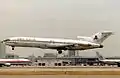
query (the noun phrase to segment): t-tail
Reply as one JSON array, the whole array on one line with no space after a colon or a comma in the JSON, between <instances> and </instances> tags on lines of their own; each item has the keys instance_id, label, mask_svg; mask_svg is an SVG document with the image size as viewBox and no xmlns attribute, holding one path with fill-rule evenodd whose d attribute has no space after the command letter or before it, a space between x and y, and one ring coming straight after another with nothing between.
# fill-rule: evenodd
<instances>
[{"instance_id":1,"label":"t-tail","mask_svg":"<svg viewBox=\"0 0 120 78\"><path fill-rule=\"evenodd\" d=\"M90 37L81 36L77 36L78 39L91 42L100 44L104 42L103 41L107 39L107 38L113 34L113 32L111 31L103 31L99 32L95 34Z\"/></svg>"},{"instance_id":2,"label":"t-tail","mask_svg":"<svg viewBox=\"0 0 120 78\"><path fill-rule=\"evenodd\" d=\"M102 42L107 39L107 38L113 34L113 32L111 31L101 31L103 32L99 32L92 36L91 35L92 41L92 42L102 44L100 43L104 43Z\"/></svg>"},{"instance_id":3,"label":"t-tail","mask_svg":"<svg viewBox=\"0 0 120 78\"><path fill-rule=\"evenodd\" d=\"M106 59L100 54L98 53L100 52L96 52L96 54L98 58L99 61L104 60Z\"/></svg>"}]
</instances>

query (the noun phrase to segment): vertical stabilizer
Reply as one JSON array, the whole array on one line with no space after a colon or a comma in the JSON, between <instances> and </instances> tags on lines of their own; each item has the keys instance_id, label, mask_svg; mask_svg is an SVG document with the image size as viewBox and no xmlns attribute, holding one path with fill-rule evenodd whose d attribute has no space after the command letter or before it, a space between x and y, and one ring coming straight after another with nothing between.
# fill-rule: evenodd
<instances>
[{"instance_id":1,"label":"vertical stabilizer","mask_svg":"<svg viewBox=\"0 0 120 78\"><path fill-rule=\"evenodd\" d=\"M92 37L92 42L101 44L103 41L113 34L113 32L111 31L101 31L103 32L99 32L92 36L91 39Z\"/></svg>"},{"instance_id":2,"label":"vertical stabilizer","mask_svg":"<svg viewBox=\"0 0 120 78\"><path fill-rule=\"evenodd\" d=\"M114 33L111 31L102 31L100 32L99 32L95 34L90 37L82 36L77 36L78 39L85 41L87 41L95 43L100 44L110 36Z\"/></svg>"},{"instance_id":3,"label":"vertical stabilizer","mask_svg":"<svg viewBox=\"0 0 120 78\"><path fill-rule=\"evenodd\" d=\"M99 52L96 52L96 54L98 58L98 60L105 60L105 59L101 54L100 56Z\"/></svg>"}]
</instances>

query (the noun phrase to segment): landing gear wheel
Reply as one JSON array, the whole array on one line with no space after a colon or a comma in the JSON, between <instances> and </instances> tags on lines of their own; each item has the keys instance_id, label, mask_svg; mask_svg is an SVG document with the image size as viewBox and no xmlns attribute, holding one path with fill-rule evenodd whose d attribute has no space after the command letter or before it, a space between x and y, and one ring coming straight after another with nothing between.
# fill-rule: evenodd
<instances>
[{"instance_id":1,"label":"landing gear wheel","mask_svg":"<svg viewBox=\"0 0 120 78\"><path fill-rule=\"evenodd\" d=\"M2 67L4 66L0 64L0 67Z\"/></svg>"},{"instance_id":2,"label":"landing gear wheel","mask_svg":"<svg viewBox=\"0 0 120 78\"><path fill-rule=\"evenodd\" d=\"M14 46L12 46L12 50L14 50Z\"/></svg>"},{"instance_id":3,"label":"landing gear wheel","mask_svg":"<svg viewBox=\"0 0 120 78\"><path fill-rule=\"evenodd\" d=\"M62 54L62 50L60 50L59 49L58 54Z\"/></svg>"},{"instance_id":4,"label":"landing gear wheel","mask_svg":"<svg viewBox=\"0 0 120 78\"><path fill-rule=\"evenodd\" d=\"M120 63L118 63L117 66L120 67Z\"/></svg>"}]
</instances>

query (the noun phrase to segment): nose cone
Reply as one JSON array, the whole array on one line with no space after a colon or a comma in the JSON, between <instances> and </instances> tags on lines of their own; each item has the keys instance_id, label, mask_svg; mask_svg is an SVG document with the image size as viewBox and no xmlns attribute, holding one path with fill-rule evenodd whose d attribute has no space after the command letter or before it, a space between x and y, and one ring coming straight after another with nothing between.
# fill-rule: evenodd
<instances>
[{"instance_id":1,"label":"nose cone","mask_svg":"<svg viewBox=\"0 0 120 78\"><path fill-rule=\"evenodd\" d=\"M10 39L4 39L2 42L2 43L10 41Z\"/></svg>"}]
</instances>

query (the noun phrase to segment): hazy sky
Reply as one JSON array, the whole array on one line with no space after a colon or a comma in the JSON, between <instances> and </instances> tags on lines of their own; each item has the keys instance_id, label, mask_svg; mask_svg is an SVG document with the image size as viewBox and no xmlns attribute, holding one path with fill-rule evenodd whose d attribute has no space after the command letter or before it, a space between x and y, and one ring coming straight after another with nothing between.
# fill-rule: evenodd
<instances>
[{"instance_id":1,"label":"hazy sky","mask_svg":"<svg viewBox=\"0 0 120 78\"><path fill-rule=\"evenodd\" d=\"M81 35L86 36L90 36L95 33L99 31L106 30L110 30L115 32L115 35L109 38L103 43L105 47L102 49L97 49L105 56L120 56L120 7L120 0L0 0L0 38L1 40L12 36L26 36L45 37L50 37L69 38L76 38L76 36ZM48 52L57 52L53 50L46 50L30 48L15 48L15 51L11 51L11 47L7 47L7 52L10 53L16 52L14 53L17 54L21 56L25 56L30 55L34 52L36 56L41 55L43 55L43 53ZM93 52L85 52L80 51L80 54L85 55L95 55L95 53Z\"/></svg>"}]
</instances>

